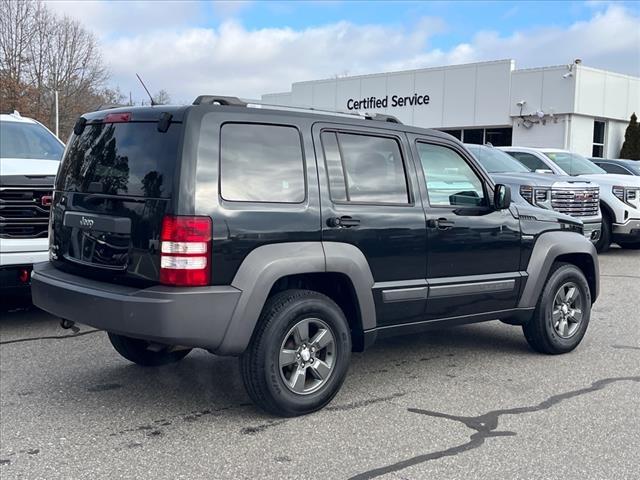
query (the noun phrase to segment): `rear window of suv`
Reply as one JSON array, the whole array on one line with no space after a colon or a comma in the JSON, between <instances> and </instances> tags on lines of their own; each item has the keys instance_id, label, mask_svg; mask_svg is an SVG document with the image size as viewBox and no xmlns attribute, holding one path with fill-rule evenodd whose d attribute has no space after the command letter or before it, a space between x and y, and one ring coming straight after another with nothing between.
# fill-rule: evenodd
<instances>
[{"instance_id":1,"label":"rear window of suv","mask_svg":"<svg viewBox=\"0 0 640 480\"><path fill-rule=\"evenodd\" d=\"M173 125L165 132L158 131L156 122L151 123L131 122L129 123L111 123L87 124L81 134L72 137L58 176L56 188L64 191L163 198L171 196L172 185L177 161L180 130L180 124Z\"/></svg>"},{"instance_id":2,"label":"rear window of suv","mask_svg":"<svg viewBox=\"0 0 640 480\"><path fill-rule=\"evenodd\" d=\"M298 128L288 126L256 124L228 123L222 126L221 133L220 160L220 188L222 199L229 201L283 203L299 203L305 200L304 164L301 139Z\"/></svg>"}]
</instances>

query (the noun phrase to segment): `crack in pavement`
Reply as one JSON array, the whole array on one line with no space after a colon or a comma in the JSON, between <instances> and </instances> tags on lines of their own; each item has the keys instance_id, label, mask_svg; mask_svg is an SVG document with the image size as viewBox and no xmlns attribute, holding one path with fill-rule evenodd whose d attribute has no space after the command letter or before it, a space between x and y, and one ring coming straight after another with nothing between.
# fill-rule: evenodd
<instances>
[{"instance_id":1,"label":"crack in pavement","mask_svg":"<svg viewBox=\"0 0 640 480\"><path fill-rule=\"evenodd\" d=\"M614 278L625 278L640 279L640 276L633 275L617 274L600 274L601 277Z\"/></svg>"},{"instance_id":2,"label":"crack in pavement","mask_svg":"<svg viewBox=\"0 0 640 480\"><path fill-rule=\"evenodd\" d=\"M272 420L258 425L242 428L241 433L247 435L254 435L262 432L268 429L285 423L288 420Z\"/></svg>"},{"instance_id":3,"label":"crack in pavement","mask_svg":"<svg viewBox=\"0 0 640 480\"><path fill-rule=\"evenodd\" d=\"M355 409L365 407L375 403L386 402L406 395L406 392L399 392L383 397L374 397L369 399L361 400L345 404L341 404L325 407L325 410L330 411L343 411Z\"/></svg>"},{"instance_id":4,"label":"crack in pavement","mask_svg":"<svg viewBox=\"0 0 640 480\"><path fill-rule=\"evenodd\" d=\"M91 330L82 332L71 335L55 336L50 336L32 337L16 339L4 341L0 341L0 345L12 344L17 343L33 341L42 340L56 340L70 338L78 337L89 334L94 333L102 331L98 329Z\"/></svg>"},{"instance_id":5,"label":"crack in pavement","mask_svg":"<svg viewBox=\"0 0 640 480\"><path fill-rule=\"evenodd\" d=\"M612 348L617 349L625 349L636 350L640 350L640 346L621 345L612 345Z\"/></svg>"},{"instance_id":6,"label":"crack in pavement","mask_svg":"<svg viewBox=\"0 0 640 480\"><path fill-rule=\"evenodd\" d=\"M600 390L611 384L618 382L629 381L640 383L640 376L632 376L628 377L615 377L603 379L593 382L591 386L555 395L535 405L490 411L482 415L472 417L460 416L408 407L409 412L436 418L442 418L455 421L464 424L467 428L477 431L469 437L468 442L447 449L416 456L396 463L364 472L351 477L350 480L361 480L370 479L407 468L425 462L456 455L482 446L487 438L509 436L516 436L517 432L497 430L499 418L504 415L517 415L537 412L549 409L562 401Z\"/></svg>"}]
</instances>

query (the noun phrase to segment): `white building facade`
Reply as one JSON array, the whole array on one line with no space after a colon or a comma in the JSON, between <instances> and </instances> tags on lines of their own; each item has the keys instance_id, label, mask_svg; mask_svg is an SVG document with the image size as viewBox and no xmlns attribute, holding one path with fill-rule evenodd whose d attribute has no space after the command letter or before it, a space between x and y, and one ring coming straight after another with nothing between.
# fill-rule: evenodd
<instances>
[{"instance_id":1,"label":"white building facade","mask_svg":"<svg viewBox=\"0 0 640 480\"><path fill-rule=\"evenodd\" d=\"M403 123L446 131L467 143L491 143L496 146L520 146L564 148L587 156L617 158L624 139L624 133L632 113L640 114L640 78L586 67L579 63L568 65L517 70L513 59L489 62L293 83L290 92L262 95L262 103L342 111L383 113L395 116Z\"/></svg>"}]
</instances>

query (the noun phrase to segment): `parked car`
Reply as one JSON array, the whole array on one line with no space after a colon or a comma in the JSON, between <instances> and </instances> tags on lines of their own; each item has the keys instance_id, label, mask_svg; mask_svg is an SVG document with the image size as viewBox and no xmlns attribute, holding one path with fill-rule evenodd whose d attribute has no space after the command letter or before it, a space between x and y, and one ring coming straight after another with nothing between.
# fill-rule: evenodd
<instances>
[{"instance_id":1,"label":"parked car","mask_svg":"<svg viewBox=\"0 0 640 480\"><path fill-rule=\"evenodd\" d=\"M608 173L613 174L627 175L640 176L640 161L624 159L604 159L591 157L590 160Z\"/></svg>"},{"instance_id":2,"label":"parked car","mask_svg":"<svg viewBox=\"0 0 640 480\"><path fill-rule=\"evenodd\" d=\"M609 174L604 170L580 155L563 150L555 149L540 149L525 147L499 147L532 170L548 169L557 174L567 174L594 181L600 186L600 204L603 218L601 236L595 247L601 252L608 250L612 241L624 248L640 249L640 178L624 175Z\"/></svg>"},{"instance_id":3,"label":"parked car","mask_svg":"<svg viewBox=\"0 0 640 480\"><path fill-rule=\"evenodd\" d=\"M495 319L522 327L528 343L537 351L555 355L573 350L582 340L589 322L591 306L598 296L599 268L595 248L582 234L581 221L553 211L511 203L510 187L495 183L463 145L447 134L403 125L392 117L330 114L287 108L254 108L235 98L202 96L189 106L132 107L84 114L76 123L56 183L51 221L50 262L36 265L33 277L33 303L70 323L79 322L106 330L113 347L125 358L140 365L159 365L179 361L195 346L220 355L240 355L243 381L252 400L267 411L289 417L320 409L334 397L346 376L352 350L360 351L381 337Z\"/></svg>"},{"instance_id":4,"label":"parked car","mask_svg":"<svg viewBox=\"0 0 640 480\"><path fill-rule=\"evenodd\" d=\"M512 198L517 202L521 202L542 208L557 211L580 219L584 225L584 236L595 243L600 239L602 218L599 206L599 187L591 181L580 179L566 175L551 175L532 172L531 170L504 152L491 146L471 144L465 144L491 176L495 182L508 185L512 191ZM590 198L591 202L585 202L585 196Z\"/></svg>"},{"instance_id":5,"label":"parked car","mask_svg":"<svg viewBox=\"0 0 640 480\"><path fill-rule=\"evenodd\" d=\"M3 297L28 297L32 264L48 260L48 224L54 179L64 150L64 144L43 125L32 119L20 116L18 112L0 115L0 292Z\"/></svg>"}]
</instances>

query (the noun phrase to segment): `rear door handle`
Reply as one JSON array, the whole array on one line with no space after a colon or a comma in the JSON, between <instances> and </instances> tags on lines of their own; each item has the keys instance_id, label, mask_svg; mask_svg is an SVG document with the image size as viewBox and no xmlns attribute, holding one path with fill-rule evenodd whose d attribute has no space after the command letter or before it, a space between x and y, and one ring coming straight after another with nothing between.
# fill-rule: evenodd
<instances>
[{"instance_id":1,"label":"rear door handle","mask_svg":"<svg viewBox=\"0 0 640 480\"><path fill-rule=\"evenodd\" d=\"M452 228L455 224L456 223L445 218L439 218L437 219L432 219L428 220L427 224L429 228L436 228L440 230L447 230Z\"/></svg>"},{"instance_id":2,"label":"rear door handle","mask_svg":"<svg viewBox=\"0 0 640 480\"><path fill-rule=\"evenodd\" d=\"M327 226L334 228L348 228L360 225L360 220L349 216L342 216L340 217L332 217L327 220Z\"/></svg>"}]
</instances>

